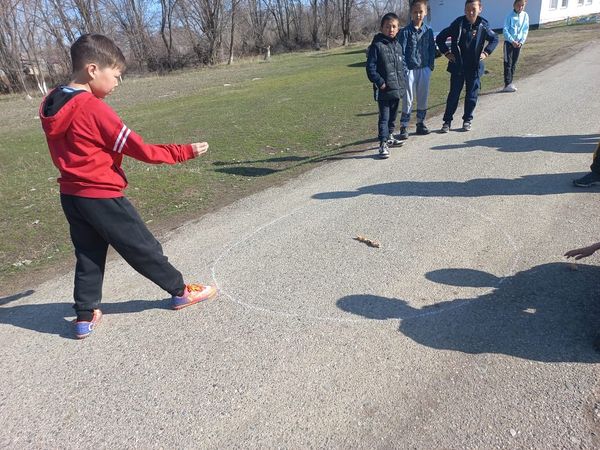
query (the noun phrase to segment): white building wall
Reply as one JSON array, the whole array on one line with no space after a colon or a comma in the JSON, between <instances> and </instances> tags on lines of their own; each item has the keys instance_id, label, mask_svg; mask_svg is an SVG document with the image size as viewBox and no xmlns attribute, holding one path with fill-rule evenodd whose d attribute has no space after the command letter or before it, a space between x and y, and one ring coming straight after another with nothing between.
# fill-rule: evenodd
<instances>
[{"instance_id":1,"label":"white building wall","mask_svg":"<svg viewBox=\"0 0 600 450\"><path fill-rule=\"evenodd\" d=\"M588 15L591 14L600 13L600 0L542 0L540 16L540 23L544 23L564 20L568 18Z\"/></svg>"},{"instance_id":2,"label":"white building wall","mask_svg":"<svg viewBox=\"0 0 600 450\"><path fill-rule=\"evenodd\" d=\"M563 20L569 17L583 16L591 14L600 13L600 0L528 0L526 10L529 15L531 25L535 25L555 21ZM465 0L430 0L431 15L429 24L436 33L446 27L456 18L464 14ZM483 9L482 16L490 22L492 28L499 29L503 27L504 19L513 7L513 0L482 0ZM556 2L557 8L551 8Z\"/></svg>"}]
</instances>

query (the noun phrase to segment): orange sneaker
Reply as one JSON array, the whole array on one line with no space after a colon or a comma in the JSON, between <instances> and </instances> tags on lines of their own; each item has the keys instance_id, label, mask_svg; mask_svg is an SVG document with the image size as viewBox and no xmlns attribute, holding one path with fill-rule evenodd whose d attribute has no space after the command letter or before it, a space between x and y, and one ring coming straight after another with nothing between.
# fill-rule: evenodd
<instances>
[{"instance_id":1,"label":"orange sneaker","mask_svg":"<svg viewBox=\"0 0 600 450\"><path fill-rule=\"evenodd\" d=\"M183 308L214 297L218 290L213 286L200 284L187 284L182 296L172 296L172 309L178 310Z\"/></svg>"}]
</instances>

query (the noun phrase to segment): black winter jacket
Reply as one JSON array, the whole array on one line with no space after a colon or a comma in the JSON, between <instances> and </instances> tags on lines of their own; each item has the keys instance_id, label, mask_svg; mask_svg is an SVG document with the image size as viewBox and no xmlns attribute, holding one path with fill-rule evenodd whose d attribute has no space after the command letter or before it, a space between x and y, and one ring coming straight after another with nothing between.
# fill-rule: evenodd
<instances>
[{"instance_id":1,"label":"black winter jacket","mask_svg":"<svg viewBox=\"0 0 600 450\"><path fill-rule=\"evenodd\" d=\"M391 39L379 32L373 39L368 51L366 70L368 78L379 89L378 98L382 100L397 99L403 98L406 83L405 78L406 71L402 55L402 48L397 39ZM386 87L385 90L381 90L381 86L385 83Z\"/></svg>"},{"instance_id":2,"label":"black winter jacket","mask_svg":"<svg viewBox=\"0 0 600 450\"><path fill-rule=\"evenodd\" d=\"M465 16L461 16L454 20L449 27L442 30L436 37L436 43L441 53L446 54L449 50L455 57L455 63L449 61L447 69L448 72L458 74L464 72L465 68L461 47L459 45L464 25L467 20ZM491 29L487 20L478 16L478 23L475 39L475 55L470 55L478 60L480 53L485 52L488 56L493 52L498 43L498 37L495 32ZM482 75L484 71L484 62L480 61L478 67L474 67L475 73L469 74L476 77ZM451 45L449 49L445 41L450 37L451 39ZM488 44L484 47L487 40Z\"/></svg>"}]
</instances>

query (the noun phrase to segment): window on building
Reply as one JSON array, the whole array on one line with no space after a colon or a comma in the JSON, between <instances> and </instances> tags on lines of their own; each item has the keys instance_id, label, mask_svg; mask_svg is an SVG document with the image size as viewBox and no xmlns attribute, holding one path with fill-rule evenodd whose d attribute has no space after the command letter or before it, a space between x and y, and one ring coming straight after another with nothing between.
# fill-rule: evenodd
<instances>
[{"instance_id":1,"label":"window on building","mask_svg":"<svg viewBox=\"0 0 600 450\"><path fill-rule=\"evenodd\" d=\"M587 5L591 5L593 2L593 0L586 0L585 3Z\"/></svg>"},{"instance_id":2,"label":"window on building","mask_svg":"<svg viewBox=\"0 0 600 450\"><path fill-rule=\"evenodd\" d=\"M561 8L567 8L568 6L568 0L561 0Z\"/></svg>"},{"instance_id":3,"label":"window on building","mask_svg":"<svg viewBox=\"0 0 600 450\"><path fill-rule=\"evenodd\" d=\"M550 9L557 9L558 5L558 0L550 0ZM579 0L581 1L583 0Z\"/></svg>"},{"instance_id":4,"label":"window on building","mask_svg":"<svg viewBox=\"0 0 600 450\"><path fill-rule=\"evenodd\" d=\"M578 0L578 6L582 6L584 4L584 0Z\"/></svg>"}]
</instances>

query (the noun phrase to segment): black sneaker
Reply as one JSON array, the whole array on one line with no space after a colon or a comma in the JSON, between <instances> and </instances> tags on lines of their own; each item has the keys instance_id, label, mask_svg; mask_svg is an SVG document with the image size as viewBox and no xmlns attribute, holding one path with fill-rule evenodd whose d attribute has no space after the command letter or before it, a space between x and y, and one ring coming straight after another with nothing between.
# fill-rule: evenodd
<instances>
[{"instance_id":1,"label":"black sneaker","mask_svg":"<svg viewBox=\"0 0 600 450\"><path fill-rule=\"evenodd\" d=\"M581 178L574 180L573 179L573 184L578 187L591 187L591 186L600 184L600 175L594 172L590 172Z\"/></svg>"},{"instance_id":2,"label":"black sneaker","mask_svg":"<svg viewBox=\"0 0 600 450\"><path fill-rule=\"evenodd\" d=\"M430 133L430 131L425 124L421 122L416 124L416 134L419 135L426 135Z\"/></svg>"},{"instance_id":3,"label":"black sneaker","mask_svg":"<svg viewBox=\"0 0 600 450\"><path fill-rule=\"evenodd\" d=\"M444 122L440 131L442 132L440 133L449 133L451 124L450 122Z\"/></svg>"},{"instance_id":4,"label":"black sneaker","mask_svg":"<svg viewBox=\"0 0 600 450\"><path fill-rule=\"evenodd\" d=\"M409 136L408 132L407 127L403 126L400 128L399 139L402 140L407 140Z\"/></svg>"}]
</instances>

